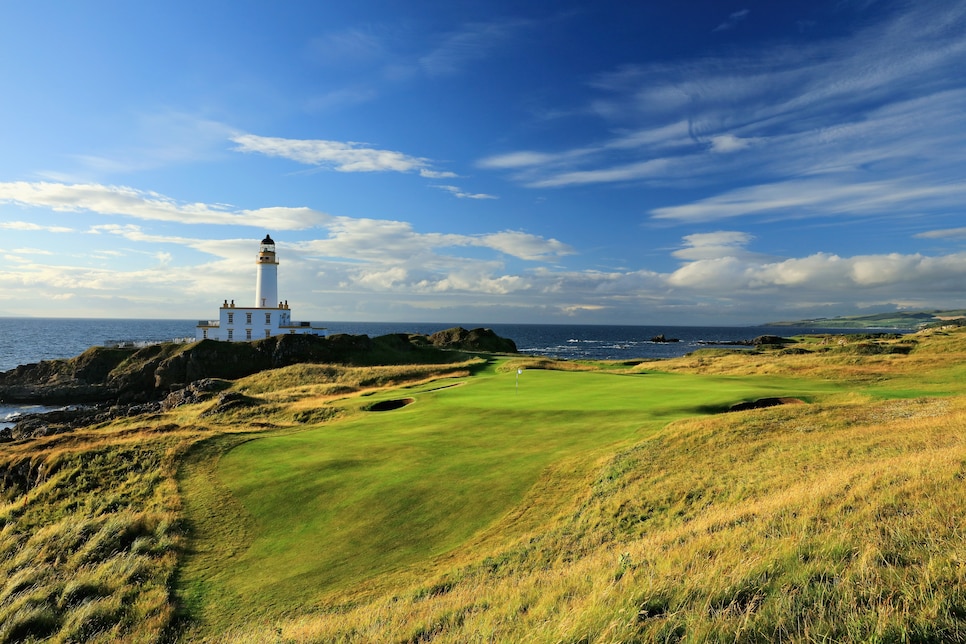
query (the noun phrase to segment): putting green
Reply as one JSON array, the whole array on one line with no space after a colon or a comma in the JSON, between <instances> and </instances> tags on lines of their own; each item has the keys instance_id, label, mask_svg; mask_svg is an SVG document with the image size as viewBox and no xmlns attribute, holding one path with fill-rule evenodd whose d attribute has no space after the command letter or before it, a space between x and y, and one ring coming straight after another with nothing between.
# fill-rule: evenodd
<instances>
[{"instance_id":1,"label":"putting green","mask_svg":"<svg viewBox=\"0 0 966 644\"><path fill-rule=\"evenodd\" d=\"M829 383L767 377L715 377L653 373L628 375L610 373L530 370L518 373L488 373L460 380L459 386L440 388L438 383L381 396L414 399L412 403L391 411L362 413L343 421L292 434L266 436L238 445L221 458L215 474L247 515L245 536L210 534L201 526L205 539L234 538L236 556L191 574L212 624L243 614L277 614L304 607L328 592L347 590L381 574L430 564L433 558L460 546L519 506L530 488L554 465L563 462L590 469L596 460L678 418L722 410L736 401L775 396L807 397L835 387Z\"/></svg>"}]
</instances>

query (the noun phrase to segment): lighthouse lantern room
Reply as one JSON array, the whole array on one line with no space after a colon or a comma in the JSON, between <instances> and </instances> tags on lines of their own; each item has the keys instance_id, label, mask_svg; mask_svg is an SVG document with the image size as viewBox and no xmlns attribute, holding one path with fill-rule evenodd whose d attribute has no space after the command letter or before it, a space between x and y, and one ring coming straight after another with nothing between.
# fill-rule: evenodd
<instances>
[{"instance_id":1,"label":"lighthouse lantern room","mask_svg":"<svg viewBox=\"0 0 966 644\"><path fill-rule=\"evenodd\" d=\"M275 245L269 234L260 243L256 263L255 307L235 307L235 300L225 300L220 309L219 320L199 321L196 331L196 338L229 341L248 341L286 334L300 334L325 335L325 328L310 322L292 322L288 301L278 300L278 263Z\"/></svg>"}]
</instances>

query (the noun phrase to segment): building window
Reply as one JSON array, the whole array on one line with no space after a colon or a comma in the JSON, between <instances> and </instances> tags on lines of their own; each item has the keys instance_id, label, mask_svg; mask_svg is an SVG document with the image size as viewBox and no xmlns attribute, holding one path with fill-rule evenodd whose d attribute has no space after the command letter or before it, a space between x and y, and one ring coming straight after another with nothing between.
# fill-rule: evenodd
<instances>
[{"instance_id":1,"label":"building window","mask_svg":"<svg viewBox=\"0 0 966 644\"><path fill-rule=\"evenodd\" d=\"M234 314L233 312L229 312L228 314L227 312L227 320L228 324L233 324L233 318Z\"/></svg>"},{"instance_id":2,"label":"building window","mask_svg":"<svg viewBox=\"0 0 966 644\"><path fill-rule=\"evenodd\" d=\"M271 313L265 313L265 323L267 324L271 324Z\"/></svg>"},{"instance_id":3,"label":"building window","mask_svg":"<svg viewBox=\"0 0 966 644\"><path fill-rule=\"evenodd\" d=\"M246 324L250 325L252 322L252 313L250 312L246 312Z\"/></svg>"},{"instance_id":4,"label":"building window","mask_svg":"<svg viewBox=\"0 0 966 644\"><path fill-rule=\"evenodd\" d=\"M251 340L252 338L252 329L248 328L250 329L246 329L246 340Z\"/></svg>"},{"instance_id":5,"label":"building window","mask_svg":"<svg viewBox=\"0 0 966 644\"><path fill-rule=\"evenodd\" d=\"M270 329L266 329L265 332L265 336L266 338L270 338L271 336L271 331Z\"/></svg>"},{"instance_id":6,"label":"building window","mask_svg":"<svg viewBox=\"0 0 966 644\"><path fill-rule=\"evenodd\" d=\"M233 337L233 329L228 329L227 332L227 339L228 341L232 341Z\"/></svg>"}]
</instances>

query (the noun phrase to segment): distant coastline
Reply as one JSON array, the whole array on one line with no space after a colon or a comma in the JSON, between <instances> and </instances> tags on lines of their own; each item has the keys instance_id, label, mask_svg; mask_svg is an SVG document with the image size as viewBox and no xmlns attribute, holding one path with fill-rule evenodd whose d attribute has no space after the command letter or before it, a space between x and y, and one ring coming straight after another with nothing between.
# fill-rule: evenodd
<instances>
[{"instance_id":1,"label":"distant coastline","mask_svg":"<svg viewBox=\"0 0 966 644\"><path fill-rule=\"evenodd\" d=\"M843 316L831 318L817 318L789 321L769 322L761 326L768 327L801 327L816 326L828 329L879 329L902 330L917 330L925 327L951 323L966 318L966 309L950 310L902 311L856 316Z\"/></svg>"}]
</instances>

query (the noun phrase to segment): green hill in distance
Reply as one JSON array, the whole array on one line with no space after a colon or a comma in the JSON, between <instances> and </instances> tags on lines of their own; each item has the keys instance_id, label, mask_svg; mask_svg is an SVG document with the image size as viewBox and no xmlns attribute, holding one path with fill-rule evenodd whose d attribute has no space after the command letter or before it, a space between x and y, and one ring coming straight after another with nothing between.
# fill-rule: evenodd
<instances>
[{"instance_id":1,"label":"green hill in distance","mask_svg":"<svg viewBox=\"0 0 966 644\"><path fill-rule=\"evenodd\" d=\"M791 321L769 322L761 326L792 327L846 328L867 329L873 328L890 329L915 330L935 325L941 325L966 318L966 309L954 310L897 311L857 316L842 316L830 318L821 317Z\"/></svg>"}]
</instances>

